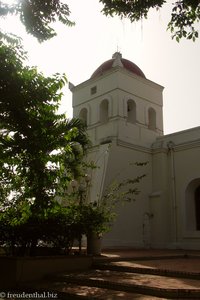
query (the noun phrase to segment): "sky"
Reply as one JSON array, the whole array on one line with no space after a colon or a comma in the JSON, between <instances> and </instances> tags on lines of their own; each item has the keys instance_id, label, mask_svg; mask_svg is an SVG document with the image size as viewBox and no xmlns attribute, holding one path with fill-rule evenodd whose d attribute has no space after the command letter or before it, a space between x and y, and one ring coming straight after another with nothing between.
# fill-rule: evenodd
<instances>
[{"instance_id":1,"label":"sky","mask_svg":"<svg viewBox=\"0 0 200 300\"><path fill-rule=\"evenodd\" d=\"M169 1L162 9L150 11L147 20L132 23L128 20L121 20L117 17L106 17L101 13L102 5L96 0L61 0L69 4L71 12L71 20L76 22L75 27L67 27L57 22L54 27L58 35L49 41L40 44L32 37L27 35L23 27L18 19L12 17L0 22L1 27L22 37L25 50L27 50L29 59L29 64L35 66L46 75L50 75L58 72L66 74L69 81L76 85L88 79L97 67L105 61L111 58L114 52L120 51L123 57L132 61L138 65L148 79L164 86L163 99L164 133L167 134L195 127L200 125L200 38L194 43L191 41L183 40L179 43L171 39L170 32L166 30L170 15L171 5ZM72 95L67 87L63 90L64 94L60 109L61 112L65 112L69 118L72 117Z\"/></svg>"}]
</instances>

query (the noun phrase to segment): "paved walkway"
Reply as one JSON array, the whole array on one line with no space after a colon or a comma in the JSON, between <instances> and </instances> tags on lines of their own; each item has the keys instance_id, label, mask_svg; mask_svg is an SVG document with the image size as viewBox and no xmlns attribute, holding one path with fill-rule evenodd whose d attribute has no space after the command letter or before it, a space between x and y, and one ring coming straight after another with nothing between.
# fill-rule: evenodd
<instances>
[{"instance_id":1,"label":"paved walkway","mask_svg":"<svg viewBox=\"0 0 200 300\"><path fill-rule=\"evenodd\" d=\"M102 255L101 258L109 258L107 259L116 258L120 259L123 258L130 258L135 257L133 258L150 257L156 257L175 256L188 256L188 255L200 257L200 250L171 250L145 249L106 249L102 251Z\"/></svg>"},{"instance_id":2,"label":"paved walkway","mask_svg":"<svg viewBox=\"0 0 200 300\"><path fill-rule=\"evenodd\" d=\"M97 267L96 269L85 272L69 274L63 274L53 279L34 284L33 288L42 288L48 290L55 290L67 296L61 299L73 299L68 295L74 294L87 299L116 300L122 299L127 300L135 299L138 300L145 300L168 299L170 298L157 297L136 293L132 291L131 294L127 289L123 290L123 285L124 286L141 286L145 288L150 288L159 290L180 290L185 289L192 293L200 293L200 277L196 279L184 278L180 278L168 276L162 276L144 273L148 270L160 270L174 272L174 271L193 274L196 276L200 275L200 251L170 250L133 250L133 249L118 250L104 250L101 256L94 257L94 263L107 266L104 270ZM139 272L134 273L123 271L115 271L109 268L114 266L115 267L131 268L141 268L146 271L142 274ZM200 299L200 297L196 297L193 299ZM119 290L121 284L122 290ZM178 299L184 299L179 297Z\"/></svg>"}]
</instances>

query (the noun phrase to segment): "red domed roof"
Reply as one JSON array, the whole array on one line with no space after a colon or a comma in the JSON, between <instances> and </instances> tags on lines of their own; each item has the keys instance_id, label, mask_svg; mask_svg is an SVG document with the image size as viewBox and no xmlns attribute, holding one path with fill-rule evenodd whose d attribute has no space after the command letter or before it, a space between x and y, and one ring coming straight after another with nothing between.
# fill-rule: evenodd
<instances>
[{"instance_id":1,"label":"red domed roof","mask_svg":"<svg viewBox=\"0 0 200 300\"><path fill-rule=\"evenodd\" d=\"M124 68L130 72L136 74L136 75L141 77L146 78L144 74L140 68L137 65L130 61L121 57L121 54L117 52L117 53L114 54L112 59L106 61L99 66L92 75L91 78L95 78L103 74L107 71L117 66Z\"/></svg>"}]
</instances>

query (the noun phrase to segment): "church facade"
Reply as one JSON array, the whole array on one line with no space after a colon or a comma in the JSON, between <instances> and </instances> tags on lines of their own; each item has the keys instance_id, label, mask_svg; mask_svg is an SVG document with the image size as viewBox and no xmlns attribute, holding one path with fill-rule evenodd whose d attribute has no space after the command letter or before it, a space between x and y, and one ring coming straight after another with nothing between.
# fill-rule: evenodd
<instances>
[{"instance_id":1,"label":"church facade","mask_svg":"<svg viewBox=\"0 0 200 300\"><path fill-rule=\"evenodd\" d=\"M188 249L200 249L200 127L187 130L163 136L163 87L147 79L139 67L132 62L123 58L118 51L111 59L103 63L92 75L90 79L76 86L70 87L73 94L73 115L80 118L86 122L89 136L93 146L88 156L88 160L93 160L98 167L92 173L92 184L90 192L90 199L94 201L103 194L107 186L113 182L145 174L139 185L140 192L135 201L118 207L118 216L109 233L104 236L103 243L105 247L169 248ZM147 166L139 167L134 164L140 162L148 162Z\"/></svg>"}]
</instances>

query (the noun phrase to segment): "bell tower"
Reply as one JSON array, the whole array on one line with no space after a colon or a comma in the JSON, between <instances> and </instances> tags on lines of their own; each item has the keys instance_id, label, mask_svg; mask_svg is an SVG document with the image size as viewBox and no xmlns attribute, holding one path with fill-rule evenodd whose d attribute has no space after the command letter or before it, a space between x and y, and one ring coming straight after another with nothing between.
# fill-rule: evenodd
<instances>
[{"instance_id":1,"label":"bell tower","mask_svg":"<svg viewBox=\"0 0 200 300\"><path fill-rule=\"evenodd\" d=\"M111 59L100 65L88 80L76 86L70 87L73 94L73 115L82 119L87 125L89 135L93 145L97 145L106 143L115 139L129 143L147 146L151 144L156 137L163 134L162 96L163 87L147 79L139 67L129 60L122 58L121 53L116 52Z\"/></svg>"},{"instance_id":2,"label":"bell tower","mask_svg":"<svg viewBox=\"0 0 200 300\"><path fill-rule=\"evenodd\" d=\"M98 67L88 80L76 86L69 85L73 95L73 116L80 118L87 124L87 130L93 146L88 155L87 159L94 162L98 167L92 171L92 185L90 191L90 199L93 201L100 199L108 186L116 181L120 182L126 179L134 178L145 173L152 174L152 144L158 136L163 135L162 93L163 87L147 79L141 69L131 61L124 59L120 53L116 52L111 59L106 61ZM130 203L118 211L118 217L110 233L104 237L104 246L113 247L123 246L134 247L144 247L144 239L142 230L144 219L144 212L149 212L149 196L152 192L152 176L146 176L139 187L141 194L135 203ZM135 166L135 162L148 162L149 162L145 170L138 170Z\"/></svg>"}]
</instances>

